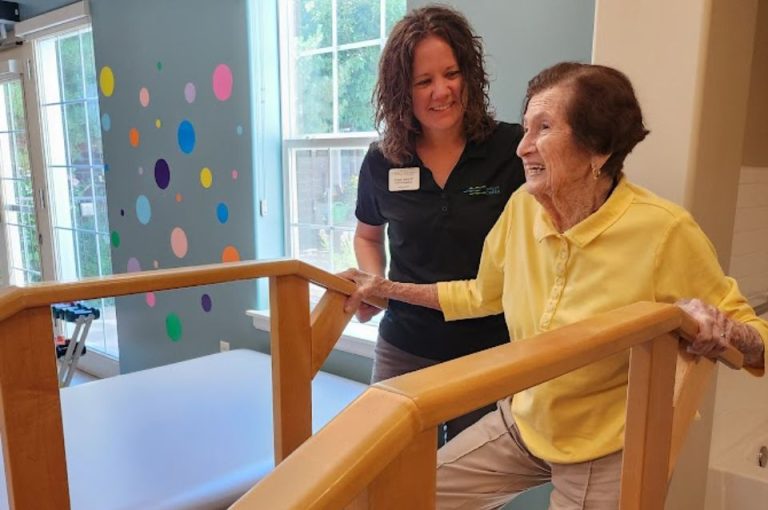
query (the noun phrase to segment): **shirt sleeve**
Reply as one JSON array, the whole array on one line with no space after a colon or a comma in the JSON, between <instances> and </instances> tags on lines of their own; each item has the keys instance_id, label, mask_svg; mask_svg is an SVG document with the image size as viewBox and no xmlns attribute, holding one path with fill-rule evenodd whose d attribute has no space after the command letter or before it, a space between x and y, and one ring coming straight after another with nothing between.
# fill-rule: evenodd
<instances>
[{"instance_id":1,"label":"shirt sleeve","mask_svg":"<svg viewBox=\"0 0 768 510\"><path fill-rule=\"evenodd\" d=\"M499 314L503 311L502 304L502 299L504 276L504 261L506 257L507 242L510 217L509 211L510 207L509 203L485 239L484 243L477 278L469 280L459 280L448 282L439 282L437 286L439 302L445 318L448 321Z\"/></svg>"},{"instance_id":2,"label":"shirt sleeve","mask_svg":"<svg viewBox=\"0 0 768 510\"><path fill-rule=\"evenodd\" d=\"M388 221L381 213L378 203L374 175L374 171L381 166L381 161L384 161L383 157L376 157L379 151L372 145L363 161L359 172L357 202L356 207L355 214L358 220L365 224L378 226L384 224Z\"/></svg>"},{"instance_id":3,"label":"shirt sleeve","mask_svg":"<svg viewBox=\"0 0 768 510\"><path fill-rule=\"evenodd\" d=\"M658 301L672 303L683 298L698 298L720 309L732 319L751 326L759 333L765 345L768 338L768 323L756 316L746 299L741 293L735 280L725 275L718 261L714 247L704 233L688 213L677 219L670 227L657 255L656 264L656 297ZM762 375L764 370L749 369L753 374ZM766 366L768 366L768 350L766 350Z\"/></svg>"}]
</instances>

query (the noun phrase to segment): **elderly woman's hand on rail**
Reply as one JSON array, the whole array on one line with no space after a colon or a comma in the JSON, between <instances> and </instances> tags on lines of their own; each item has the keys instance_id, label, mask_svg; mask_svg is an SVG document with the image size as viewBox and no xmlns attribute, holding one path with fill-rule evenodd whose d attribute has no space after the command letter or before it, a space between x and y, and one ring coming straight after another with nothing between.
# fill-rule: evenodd
<instances>
[{"instance_id":1,"label":"elderly woman's hand on rail","mask_svg":"<svg viewBox=\"0 0 768 510\"><path fill-rule=\"evenodd\" d=\"M744 365L760 368L764 365L764 344L758 332L751 326L734 321L717 308L698 299L685 299L677 302L676 304L694 318L699 326L697 337L691 342L687 349L690 353L714 358L723 352L728 345L732 345L744 355Z\"/></svg>"},{"instance_id":2,"label":"elderly woman's hand on rail","mask_svg":"<svg viewBox=\"0 0 768 510\"><path fill-rule=\"evenodd\" d=\"M366 298L373 297L392 299L424 307L440 310L436 284L418 284L394 282L379 276L364 272L354 268L350 268L337 275L355 282L358 286L357 291L348 298L344 308L346 312L357 310Z\"/></svg>"}]
</instances>

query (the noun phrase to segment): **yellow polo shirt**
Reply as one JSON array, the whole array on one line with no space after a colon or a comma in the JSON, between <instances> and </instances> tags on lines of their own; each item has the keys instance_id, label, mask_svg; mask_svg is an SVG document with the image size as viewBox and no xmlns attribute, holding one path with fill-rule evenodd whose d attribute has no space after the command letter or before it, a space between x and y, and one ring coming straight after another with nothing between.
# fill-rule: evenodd
<instances>
[{"instance_id":1,"label":"yellow polo shirt","mask_svg":"<svg viewBox=\"0 0 768 510\"><path fill-rule=\"evenodd\" d=\"M558 233L537 201L522 188L511 197L503 213L486 238L477 279L438 283L438 297L446 319L455 320L503 312L512 340L525 338L639 301L675 303L680 298L699 298L718 307L734 319L754 326L765 341L768 337L768 323L756 317L739 291L736 282L722 273L712 245L688 212L680 207L622 179L605 204L595 213L562 234ZM622 449L624 428L629 352L598 362L519 393L513 397L512 411L527 446L537 456L549 462L574 463L594 459Z\"/></svg>"}]
</instances>

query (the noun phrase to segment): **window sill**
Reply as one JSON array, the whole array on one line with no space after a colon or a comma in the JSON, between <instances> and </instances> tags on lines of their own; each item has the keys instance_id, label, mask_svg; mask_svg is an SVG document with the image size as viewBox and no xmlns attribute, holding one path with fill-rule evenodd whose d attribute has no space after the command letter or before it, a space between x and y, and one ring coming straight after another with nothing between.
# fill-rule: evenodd
<instances>
[{"instance_id":1,"label":"window sill","mask_svg":"<svg viewBox=\"0 0 768 510\"><path fill-rule=\"evenodd\" d=\"M348 324L335 346L334 350L345 352L371 359L373 359L375 343L378 335L378 328L372 325L368 325L353 321ZM246 310L245 314L252 318L253 326L258 330L268 332L270 331L270 318L268 310Z\"/></svg>"}]
</instances>

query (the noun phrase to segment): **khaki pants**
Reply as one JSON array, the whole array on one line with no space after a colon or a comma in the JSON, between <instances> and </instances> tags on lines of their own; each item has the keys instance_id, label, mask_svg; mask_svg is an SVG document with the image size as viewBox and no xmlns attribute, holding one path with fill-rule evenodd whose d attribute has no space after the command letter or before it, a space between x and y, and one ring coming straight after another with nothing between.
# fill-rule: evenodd
<instances>
[{"instance_id":1,"label":"khaki pants","mask_svg":"<svg viewBox=\"0 0 768 510\"><path fill-rule=\"evenodd\" d=\"M489 414L438 450L437 490L437 506L438 510L473 509L497 509L525 490L551 481L554 487L549 504L549 510L618 510L622 451L587 462L575 464L559 464L546 462L534 456L526 447L513 420L510 409L510 398L498 402L498 410Z\"/></svg>"}]
</instances>

